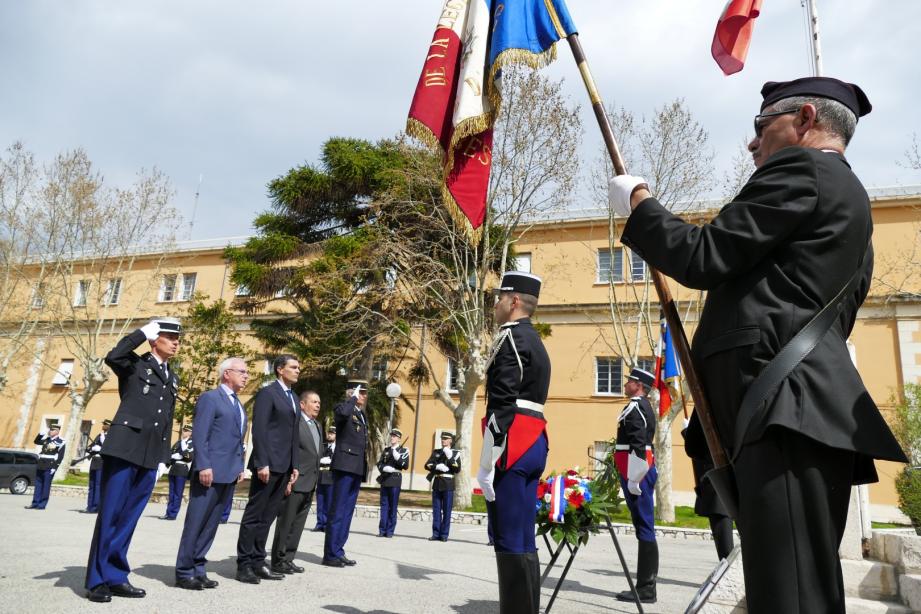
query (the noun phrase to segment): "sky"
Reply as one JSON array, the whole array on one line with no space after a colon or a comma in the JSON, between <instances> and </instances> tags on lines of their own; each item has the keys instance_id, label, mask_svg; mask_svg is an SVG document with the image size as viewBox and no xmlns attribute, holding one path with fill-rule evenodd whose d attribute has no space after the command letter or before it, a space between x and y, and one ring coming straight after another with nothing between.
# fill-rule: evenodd
<instances>
[{"instance_id":1,"label":"sky","mask_svg":"<svg viewBox=\"0 0 921 614\"><path fill-rule=\"evenodd\" d=\"M0 101L0 147L20 140L43 161L61 152L82 146L111 184L129 185L140 168L157 167L170 177L175 193L173 204L187 221L181 238L210 239L251 234L253 217L270 207L265 184L296 166L316 163L323 142L332 136L384 139L401 131L443 0L274 0L260 3L220 0L125 2L121 0L0 2L0 73L4 78ZM726 78L710 57L710 45L723 0L568 0L568 5L603 99L641 115L651 115L657 107L681 97L709 134L717 170L726 168L751 129L764 81L792 79L812 74L801 0L764 0L744 71ZM867 187L921 186L921 172L898 164L921 128L917 102L921 89L918 43L921 38L921 1L817 0L824 74L860 84L873 104L873 112L862 119L846 156ZM593 161L602 142L567 45L562 44L557 62L546 70L582 108L585 164ZM597 206L583 198L575 207Z\"/></svg>"}]
</instances>

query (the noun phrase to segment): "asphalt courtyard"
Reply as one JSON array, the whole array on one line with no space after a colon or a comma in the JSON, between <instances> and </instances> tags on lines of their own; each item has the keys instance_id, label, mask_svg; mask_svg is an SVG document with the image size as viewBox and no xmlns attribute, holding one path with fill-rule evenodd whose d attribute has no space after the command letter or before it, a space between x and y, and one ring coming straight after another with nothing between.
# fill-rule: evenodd
<instances>
[{"instance_id":1,"label":"asphalt courtyard","mask_svg":"<svg viewBox=\"0 0 921 614\"><path fill-rule=\"evenodd\" d=\"M166 506L149 503L135 532L128 559L133 567L131 583L148 591L146 599L114 599L110 604L94 604L84 599L83 578L95 516L79 513L83 499L53 495L46 511L25 510L32 497L0 493L0 612L68 612L238 612L376 614L442 613L475 614L498 612L495 560L491 548L487 547L485 527L454 524L449 542L428 542L431 527L424 522L399 521L394 539L377 538L377 519L354 518L346 552L358 565L341 569L321 566L323 535L309 531L315 522L311 512L296 561L307 572L254 586L235 582L235 546L242 510L234 510L228 524L221 526L210 553L209 576L221 583L215 590L189 591L173 587L175 558L185 512L175 521L158 520ZM637 612L635 605L616 601L613 594L627 588L610 536L601 533L580 550L551 610L556 613ZM683 612L697 588L717 562L713 542L660 537L659 602L643 607L648 614ZM546 606L563 568L561 562L552 570L543 587L542 606ZM618 537L631 569L635 567L636 541L631 535ZM542 568L551 556L541 543Z\"/></svg>"}]
</instances>

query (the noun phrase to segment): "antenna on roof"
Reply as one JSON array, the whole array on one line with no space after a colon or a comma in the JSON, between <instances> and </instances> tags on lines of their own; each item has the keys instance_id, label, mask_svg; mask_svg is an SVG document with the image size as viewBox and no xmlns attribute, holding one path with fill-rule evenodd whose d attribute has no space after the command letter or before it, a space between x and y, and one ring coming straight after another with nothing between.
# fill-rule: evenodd
<instances>
[{"instance_id":1,"label":"antenna on roof","mask_svg":"<svg viewBox=\"0 0 921 614\"><path fill-rule=\"evenodd\" d=\"M197 210L201 187L203 180L203 174L200 174L194 198L193 207L192 213L189 225L189 239L192 239L195 220Z\"/></svg>"}]
</instances>

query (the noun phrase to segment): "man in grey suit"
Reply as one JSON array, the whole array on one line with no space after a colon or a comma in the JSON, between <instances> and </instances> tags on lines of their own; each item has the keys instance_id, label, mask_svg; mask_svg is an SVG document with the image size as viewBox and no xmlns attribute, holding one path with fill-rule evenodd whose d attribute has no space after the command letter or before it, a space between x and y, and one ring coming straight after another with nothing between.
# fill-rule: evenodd
<instances>
[{"instance_id":1,"label":"man in grey suit","mask_svg":"<svg viewBox=\"0 0 921 614\"><path fill-rule=\"evenodd\" d=\"M304 568L294 564L293 560L296 553L319 477L320 459L323 449L322 443L324 439L322 429L317 421L321 403L319 395L313 391L306 391L300 395L299 404L301 415L298 430L298 478L293 484L289 483L285 491L285 498L277 521L272 548L272 560L271 569L277 573L291 574L304 572Z\"/></svg>"},{"instance_id":2,"label":"man in grey suit","mask_svg":"<svg viewBox=\"0 0 921 614\"><path fill-rule=\"evenodd\" d=\"M220 385L216 389L205 392L199 398L195 409L192 435L195 454L192 466L190 497L176 563L176 587L192 590L217 587L218 582L208 578L205 571L206 556L214 540L223 510L233 494L235 484L243 478L244 460L244 435L246 431L246 414L237 395L246 385L249 375L246 363L241 358L229 358L222 362L218 370Z\"/></svg>"}]
</instances>

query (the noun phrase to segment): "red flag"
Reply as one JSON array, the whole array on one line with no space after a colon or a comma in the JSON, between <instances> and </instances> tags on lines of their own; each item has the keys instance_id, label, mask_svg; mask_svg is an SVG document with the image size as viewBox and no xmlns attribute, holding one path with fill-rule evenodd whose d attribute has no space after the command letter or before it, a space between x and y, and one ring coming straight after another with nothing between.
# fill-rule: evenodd
<instances>
[{"instance_id":1,"label":"red flag","mask_svg":"<svg viewBox=\"0 0 921 614\"><path fill-rule=\"evenodd\" d=\"M726 76L741 71L744 65L750 43L754 19L760 15L762 0L729 0L717 24L712 43L711 52L713 57Z\"/></svg>"},{"instance_id":2,"label":"red flag","mask_svg":"<svg viewBox=\"0 0 921 614\"><path fill-rule=\"evenodd\" d=\"M664 357L661 352L656 356L655 375L655 381L654 386L659 392L659 416L660 418L668 413L672 403L671 396L668 384L663 376L664 364Z\"/></svg>"}]
</instances>

